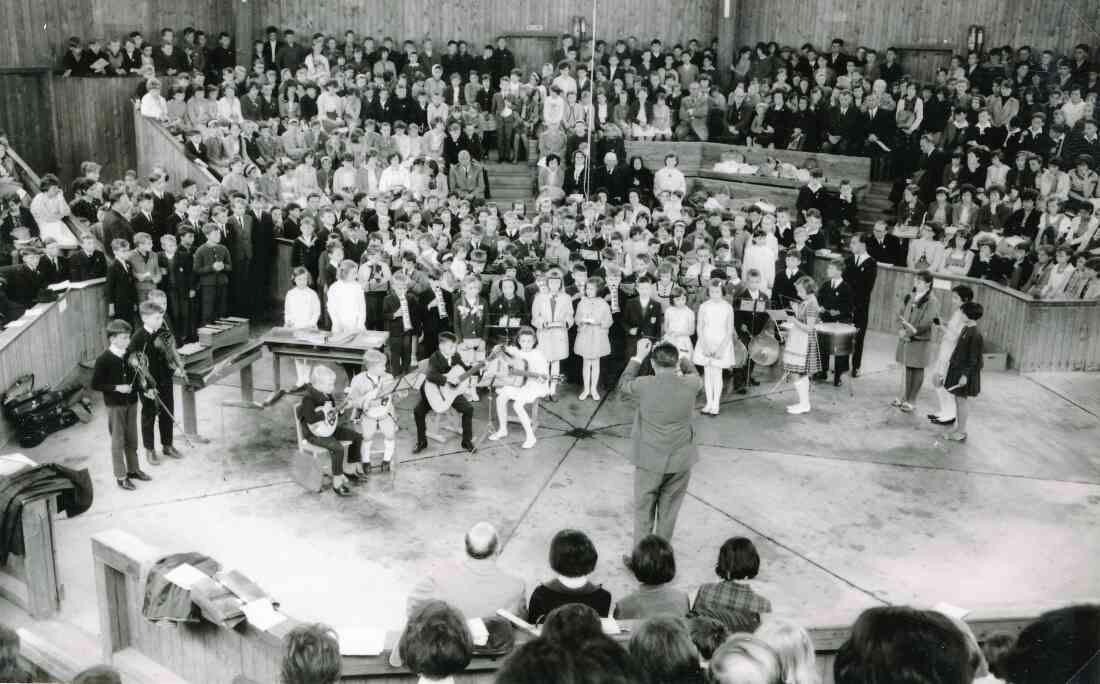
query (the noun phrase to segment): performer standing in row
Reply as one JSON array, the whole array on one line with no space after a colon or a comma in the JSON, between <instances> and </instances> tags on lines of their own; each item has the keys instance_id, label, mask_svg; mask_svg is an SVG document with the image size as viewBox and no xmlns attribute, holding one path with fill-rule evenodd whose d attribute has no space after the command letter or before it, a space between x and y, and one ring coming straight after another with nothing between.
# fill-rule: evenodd
<instances>
[{"instance_id":1,"label":"performer standing in row","mask_svg":"<svg viewBox=\"0 0 1100 684\"><path fill-rule=\"evenodd\" d=\"M583 388L578 400L582 401L590 397L596 401L600 400L599 387L601 359L612 353L609 334L613 321L609 303L598 296L604 285L601 278L594 276L584 283L584 296L578 302L575 314L577 333L573 351L582 359L582 372Z\"/></svg>"},{"instance_id":2,"label":"performer standing in row","mask_svg":"<svg viewBox=\"0 0 1100 684\"><path fill-rule=\"evenodd\" d=\"M568 332L574 321L574 313L571 297L563 291L562 271L557 267L549 269L546 279L546 292L541 291L535 296L532 306L531 324L538 330L539 347L545 357L550 363L550 374L557 375L560 371L560 362L569 355ZM556 401L556 383L551 381L549 395L550 401Z\"/></svg>"},{"instance_id":3,"label":"performer standing in row","mask_svg":"<svg viewBox=\"0 0 1100 684\"><path fill-rule=\"evenodd\" d=\"M799 399L797 403L786 408L789 414L801 414L809 412L811 408L809 396L810 384L810 377L820 369L821 358L816 330L816 325L820 316L820 310L816 296L816 285L811 277L803 275L796 280L794 285L799 301L793 305L794 317L788 319L786 343L783 352L784 371L795 375L794 386Z\"/></svg>"},{"instance_id":4,"label":"performer standing in row","mask_svg":"<svg viewBox=\"0 0 1100 684\"><path fill-rule=\"evenodd\" d=\"M877 275L877 262L868 254L866 245L867 239L863 233L855 233L850 240L851 255L846 258L843 274L843 280L850 285L852 290L853 322L857 328L851 361L851 378L857 378L860 373L864 344L869 318L870 301Z\"/></svg>"},{"instance_id":5,"label":"performer standing in row","mask_svg":"<svg viewBox=\"0 0 1100 684\"><path fill-rule=\"evenodd\" d=\"M163 456L179 459L183 455L173 445L174 422L171 416L174 401L173 360L168 357L168 351L164 342L160 337L164 332L164 308L152 301L146 300L139 307L142 325L132 336L128 349L128 360L134 358L134 354L140 354L147 366L153 385L146 387L140 396L141 404L141 434L147 460L150 465L160 465L161 461L155 449L154 426L158 423Z\"/></svg>"},{"instance_id":6,"label":"performer standing in row","mask_svg":"<svg viewBox=\"0 0 1100 684\"><path fill-rule=\"evenodd\" d=\"M321 316L321 305L319 296L311 286L311 275L305 267L299 266L292 271L292 281L294 285L286 294L284 305L284 324L287 328L302 330L316 330ZM296 372L296 392L302 391L309 384L311 367L308 359L295 357L294 361Z\"/></svg>"},{"instance_id":7,"label":"performer standing in row","mask_svg":"<svg viewBox=\"0 0 1100 684\"><path fill-rule=\"evenodd\" d=\"M853 319L853 301L852 288L842 277L843 262L839 258L835 258L828 263L826 271L828 280L819 287L817 299L821 309L821 322L851 323ZM833 386L840 386L843 373L848 369L848 357L836 357ZM823 351L820 356L821 370L814 376L814 380L827 381L830 362L829 355Z\"/></svg>"},{"instance_id":8,"label":"performer standing in row","mask_svg":"<svg viewBox=\"0 0 1100 684\"><path fill-rule=\"evenodd\" d=\"M381 432L383 439L383 457L380 467L382 472L389 472L396 445L397 424L394 403L401 396L396 385L395 377L386 371L387 356L377 350L367 350L363 357L363 371L353 378L348 390L348 404L361 413L360 423L363 447L360 462L355 465L355 475L368 476L372 466L370 459L370 445L375 433Z\"/></svg>"},{"instance_id":9,"label":"performer standing in row","mask_svg":"<svg viewBox=\"0 0 1100 684\"><path fill-rule=\"evenodd\" d=\"M722 370L731 368L735 363L733 339L734 331L734 312L731 305L724 295L723 281L714 277L708 284L708 298L700 305L697 320L697 342L694 349L694 364L704 368L703 385L707 402L701 413L715 416L719 414L723 382Z\"/></svg>"},{"instance_id":10,"label":"performer standing in row","mask_svg":"<svg viewBox=\"0 0 1100 684\"><path fill-rule=\"evenodd\" d=\"M936 324L943 331L933 373L932 381L939 400L939 410L928 414L928 418L934 425L954 425L957 416L955 396L944 382L947 374L948 366L966 319L961 309L962 305L973 300L973 291L968 285L957 285L952 290L952 297L955 310L945 326Z\"/></svg>"},{"instance_id":11,"label":"performer standing in row","mask_svg":"<svg viewBox=\"0 0 1100 684\"><path fill-rule=\"evenodd\" d=\"M915 275L913 291L905 297L902 307L898 314L899 325L896 361L904 367L903 395L891 404L906 413L914 411L913 405L923 383L924 369L928 364L931 348L933 322L938 316L938 307L932 294L933 276L927 271L921 271Z\"/></svg>"}]
</instances>

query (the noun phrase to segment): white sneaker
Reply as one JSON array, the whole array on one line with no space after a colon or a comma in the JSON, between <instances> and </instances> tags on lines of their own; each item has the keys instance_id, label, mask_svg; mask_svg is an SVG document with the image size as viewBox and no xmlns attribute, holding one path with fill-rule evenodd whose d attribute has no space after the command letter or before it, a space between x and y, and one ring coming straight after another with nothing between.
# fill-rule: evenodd
<instances>
[{"instance_id":1,"label":"white sneaker","mask_svg":"<svg viewBox=\"0 0 1100 684\"><path fill-rule=\"evenodd\" d=\"M497 441L507 436L507 431L501 431L499 430L489 435L488 439L491 441Z\"/></svg>"},{"instance_id":2,"label":"white sneaker","mask_svg":"<svg viewBox=\"0 0 1100 684\"><path fill-rule=\"evenodd\" d=\"M584 390L579 396L577 400L582 401L586 400L589 396L588 390Z\"/></svg>"},{"instance_id":3,"label":"white sneaker","mask_svg":"<svg viewBox=\"0 0 1100 684\"><path fill-rule=\"evenodd\" d=\"M536 436L530 436L523 442L522 447L524 449L530 449L534 447L536 443Z\"/></svg>"},{"instance_id":4,"label":"white sneaker","mask_svg":"<svg viewBox=\"0 0 1100 684\"><path fill-rule=\"evenodd\" d=\"M591 395L591 399L594 401L598 401L602 398L596 392L592 392Z\"/></svg>"},{"instance_id":5,"label":"white sneaker","mask_svg":"<svg viewBox=\"0 0 1100 684\"><path fill-rule=\"evenodd\" d=\"M801 414L808 413L811 409L810 405L806 404L796 404L794 405L789 405L786 409L789 414Z\"/></svg>"}]
</instances>

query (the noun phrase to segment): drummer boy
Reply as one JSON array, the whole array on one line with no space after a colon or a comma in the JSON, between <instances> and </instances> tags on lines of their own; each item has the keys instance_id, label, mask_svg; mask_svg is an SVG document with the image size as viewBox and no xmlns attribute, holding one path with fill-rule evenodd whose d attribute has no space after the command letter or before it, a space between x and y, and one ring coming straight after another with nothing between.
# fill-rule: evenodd
<instances>
[{"instance_id":1,"label":"drummer boy","mask_svg":"<svg viewBox=\"0 0 1100 684\"><path fill-rule=\"evenodd\" d=\"M842 280L843 261L835 257L827 263L827 280L819 288L818 299L821 310L821 322L826 323L836 322L851 324L853 319L853 294L850 285ZM820 381L827 379L830 359L829 345L822 338L821 351L821 370L813 379ZM834 385L839 386L844 372L848 370L848 355L836 356L836 364L834 372Z\"/></svg>"}]
</instances>

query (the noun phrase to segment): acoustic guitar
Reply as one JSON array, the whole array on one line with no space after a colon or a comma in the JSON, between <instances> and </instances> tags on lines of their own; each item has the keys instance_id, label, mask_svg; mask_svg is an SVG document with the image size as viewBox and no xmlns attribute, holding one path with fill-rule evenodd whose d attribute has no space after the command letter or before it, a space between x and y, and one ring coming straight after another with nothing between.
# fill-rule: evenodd
<instances>
[{"instance_id":1,"label":"acoustic guitar","mask_svg":"<svg viewBox=\"0 0 1100 684\"><path fill-rule=\"evenodd\" d=\"M319 437L330 437L335 431L339 421L339 415L347 409L347 402L346 399L338 406L334 406L331 401L326 401L319 409L323 415L323 419L307 425L311 433Z\"/></svg>"},{"instance_id":2,"label":"acoustic guitar","mask_svg":"<svg viewBox=\"0 0 1100 684\"><path fill-rule=\"evenodd\" d=\"M521 387L534 380L552 382L560 382L564 379L564 375L554 375L546 373L541 373L529 370L529 363L524 359L517 359L504 357L498 361L491 371L486 371L485 378L491 386L499 387Z\"/></svg>"},{"instance_id":3,"label":"acoustic guitar","mask_svg":"<svg viewBox=\"0 0 1100 684\"><path fill-rule=\"evenodd\" d=\"M475 384L475 377L484 366L486 362L482 361L474 364L467 370L457 365L451 368L446 375L446 384L438 385L429 380L425 380L423 390L425 396L432 410L437 413L443 413L449 410L456 398L473 388Z\"/></svg>"}]
</instances>

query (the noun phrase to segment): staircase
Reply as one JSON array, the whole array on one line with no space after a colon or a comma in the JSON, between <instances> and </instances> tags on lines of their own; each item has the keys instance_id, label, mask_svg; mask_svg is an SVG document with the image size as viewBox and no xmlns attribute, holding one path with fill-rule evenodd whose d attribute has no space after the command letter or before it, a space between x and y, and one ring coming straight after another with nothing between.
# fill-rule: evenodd
<instances>
[{"instance_id":1,"label":"staircase","mask_svg":"<svg viewBox=\"0 0 1100 684\"><path fill-rule=\"evenodd\" d=\"M524 162L513 164L486 161L482 163L488 173L491 201L503 210L511 208L514 202L524 202L529 215L534 209L533 202L534 198L533 189L537 175L534 166Z\"/></svg>"},{"instance_id":2,"label":"staircase","mask_svg":"<svg viewBox=\"0 0 1100 684\"><path fill-rule=\"evenodd\" d=\"M879 220L892 220L882 212L892 207L889 197L891 189L891 182L872 182L867 187L859 201L857 217L860 229L865 232L872 230L874 223Z\"/></svg>"}]
</instances>

